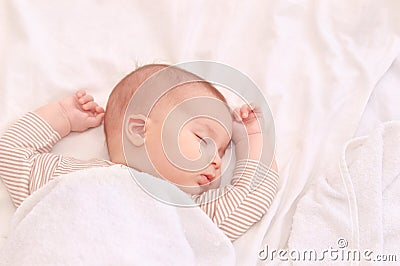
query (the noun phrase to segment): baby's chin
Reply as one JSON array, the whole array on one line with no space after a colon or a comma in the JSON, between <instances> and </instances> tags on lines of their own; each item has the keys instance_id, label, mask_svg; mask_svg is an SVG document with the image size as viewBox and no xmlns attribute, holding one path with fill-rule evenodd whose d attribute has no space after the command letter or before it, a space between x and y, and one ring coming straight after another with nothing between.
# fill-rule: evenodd
<instances>
[{"instance_id":1,"label":"baby's chin","mask_svg":"<svg viewBox=\"0 0 400 266\"><path fill-rule=\"evenodd\" d=\"M193 186L189 186L177 185L178 189L179 188L186 193L190 194L191 195L199 195L209 190L218 188L220 184L220 182L219 178L207 184L194 184Z\"/></svg>"}]
</instances>

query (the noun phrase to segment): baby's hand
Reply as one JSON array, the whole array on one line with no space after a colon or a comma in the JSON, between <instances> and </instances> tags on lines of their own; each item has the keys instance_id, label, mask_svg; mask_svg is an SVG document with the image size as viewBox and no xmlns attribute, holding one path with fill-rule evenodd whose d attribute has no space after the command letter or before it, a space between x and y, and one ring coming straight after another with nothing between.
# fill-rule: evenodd
<instances>
[{"instance_id":1,"label":"baby's hand","mask_svg":"<svg viewBox=\"0 0 400 266\"><path fill-rule=\"evenodd\" d=\"M260 108L251 104L244 104L239 108L235 108L232 113L233 119L233 128L232 139L235 144L246 138L251 135L262 134L261 128L263 120L263 116L262 112Z\"/></svg>"},{"instance_id":2,"label":"baby's hand","mask_svg":"<svg viewBox=\"0 0 400 266\"><path fill-rule=\"evenodd\" d=\"M68 119L70 126L70 130L76 132L81 132L93 127L97 127L101 124L104 117L104 109L96 103L91 95L87 94L85 90L79 90L73 95L66 98L59 102L65 114Z\"/></svg>"}]
</instances>

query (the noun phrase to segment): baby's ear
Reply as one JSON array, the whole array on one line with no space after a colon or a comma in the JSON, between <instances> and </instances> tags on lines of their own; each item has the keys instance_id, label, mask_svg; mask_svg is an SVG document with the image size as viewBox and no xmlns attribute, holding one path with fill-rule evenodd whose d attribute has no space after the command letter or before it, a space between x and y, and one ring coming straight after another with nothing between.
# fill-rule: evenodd
<instances>
[{"instance_id":1,"label":"baby's ear","mask_svg":"<svg viewBox=\"0 0 400 266\"><path fill-rule=\"evenodd\" d=\"M140 114L133 114L129 116L128 117L126 123L125 132L127 135L127 137L132 144L139 147L143 145L144 143L144 138L145 128L146 118L144 115Z\"/></svg>"}]
</instances>

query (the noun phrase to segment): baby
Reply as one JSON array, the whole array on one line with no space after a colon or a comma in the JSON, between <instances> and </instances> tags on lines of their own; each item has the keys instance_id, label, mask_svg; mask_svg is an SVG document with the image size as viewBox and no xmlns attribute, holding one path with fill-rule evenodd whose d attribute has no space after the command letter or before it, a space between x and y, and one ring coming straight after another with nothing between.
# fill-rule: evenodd
<instances>
[{"instance_id":1,"label":"baby","mask_svg":"<svg viewBox=\"0 0 400 266\"><path fill-rule=\"evenodd\" d=\"M28 196L57 176L90 167L105 167L115 164L122 164L170 181L187 193L191 194L193 198L220 229L233 241L244 233L266 213L276 192L278 177L276 164L274 159L269 169L270 162L261 156L263 139L259 121L262 117L258 109L247 105L235 109L229 122L222 124L209 117L198 116L183 125L179 130L179 134L163 129L169 114L186 101L201 97L218 101L226 105L226 100L222 94L210 84L199 79L176 86L158 98L150 112L146 113L140 103L131 104L132 96L142 91L145 83L150 88L145 88L145 93L151 93L152 83L146 82L157 73L168 69L170 77L178 80L193 79L194 75L172 66L152 64L140 67L120 81L113 90L108 100L106 111L95 102L93 97L82 90L58 102L48 104L28 113L7 130L0 139L0 175L10 194L14 204L18 207ZM73 132L81 132L100 125L103 120L110 161L96 159L85 161L50 153L53 146L62 138ZM206 166L201 168L187 169L178 166L167 156L163 139L169 140L177 139L178 150L185 159L193 162L203 156L202 152L211 150L200 148L212 144L212 155ZM228 186L220 189L221 160L231 140L235 143L236 164L233 178ZM260 181L258 185L254 186L254 178Z\"/></svg>"}]
</instances>

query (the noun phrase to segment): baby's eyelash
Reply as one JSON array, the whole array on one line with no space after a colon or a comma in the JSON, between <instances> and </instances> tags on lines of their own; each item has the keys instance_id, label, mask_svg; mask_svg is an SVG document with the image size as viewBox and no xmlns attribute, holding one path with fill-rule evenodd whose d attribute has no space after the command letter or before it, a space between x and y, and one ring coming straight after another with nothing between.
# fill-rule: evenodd
<instances>
[{"instance_id":1,"label":"baby's eyelash","mask_svg":"<svg viewBox=\"0 0 400 266\"><path fill-rule=\"evenodd\" d=\"M202 142L206 143L206 141L201 137L197 134L194 135L202 141Z\"/></svg>"}]
</instances>

